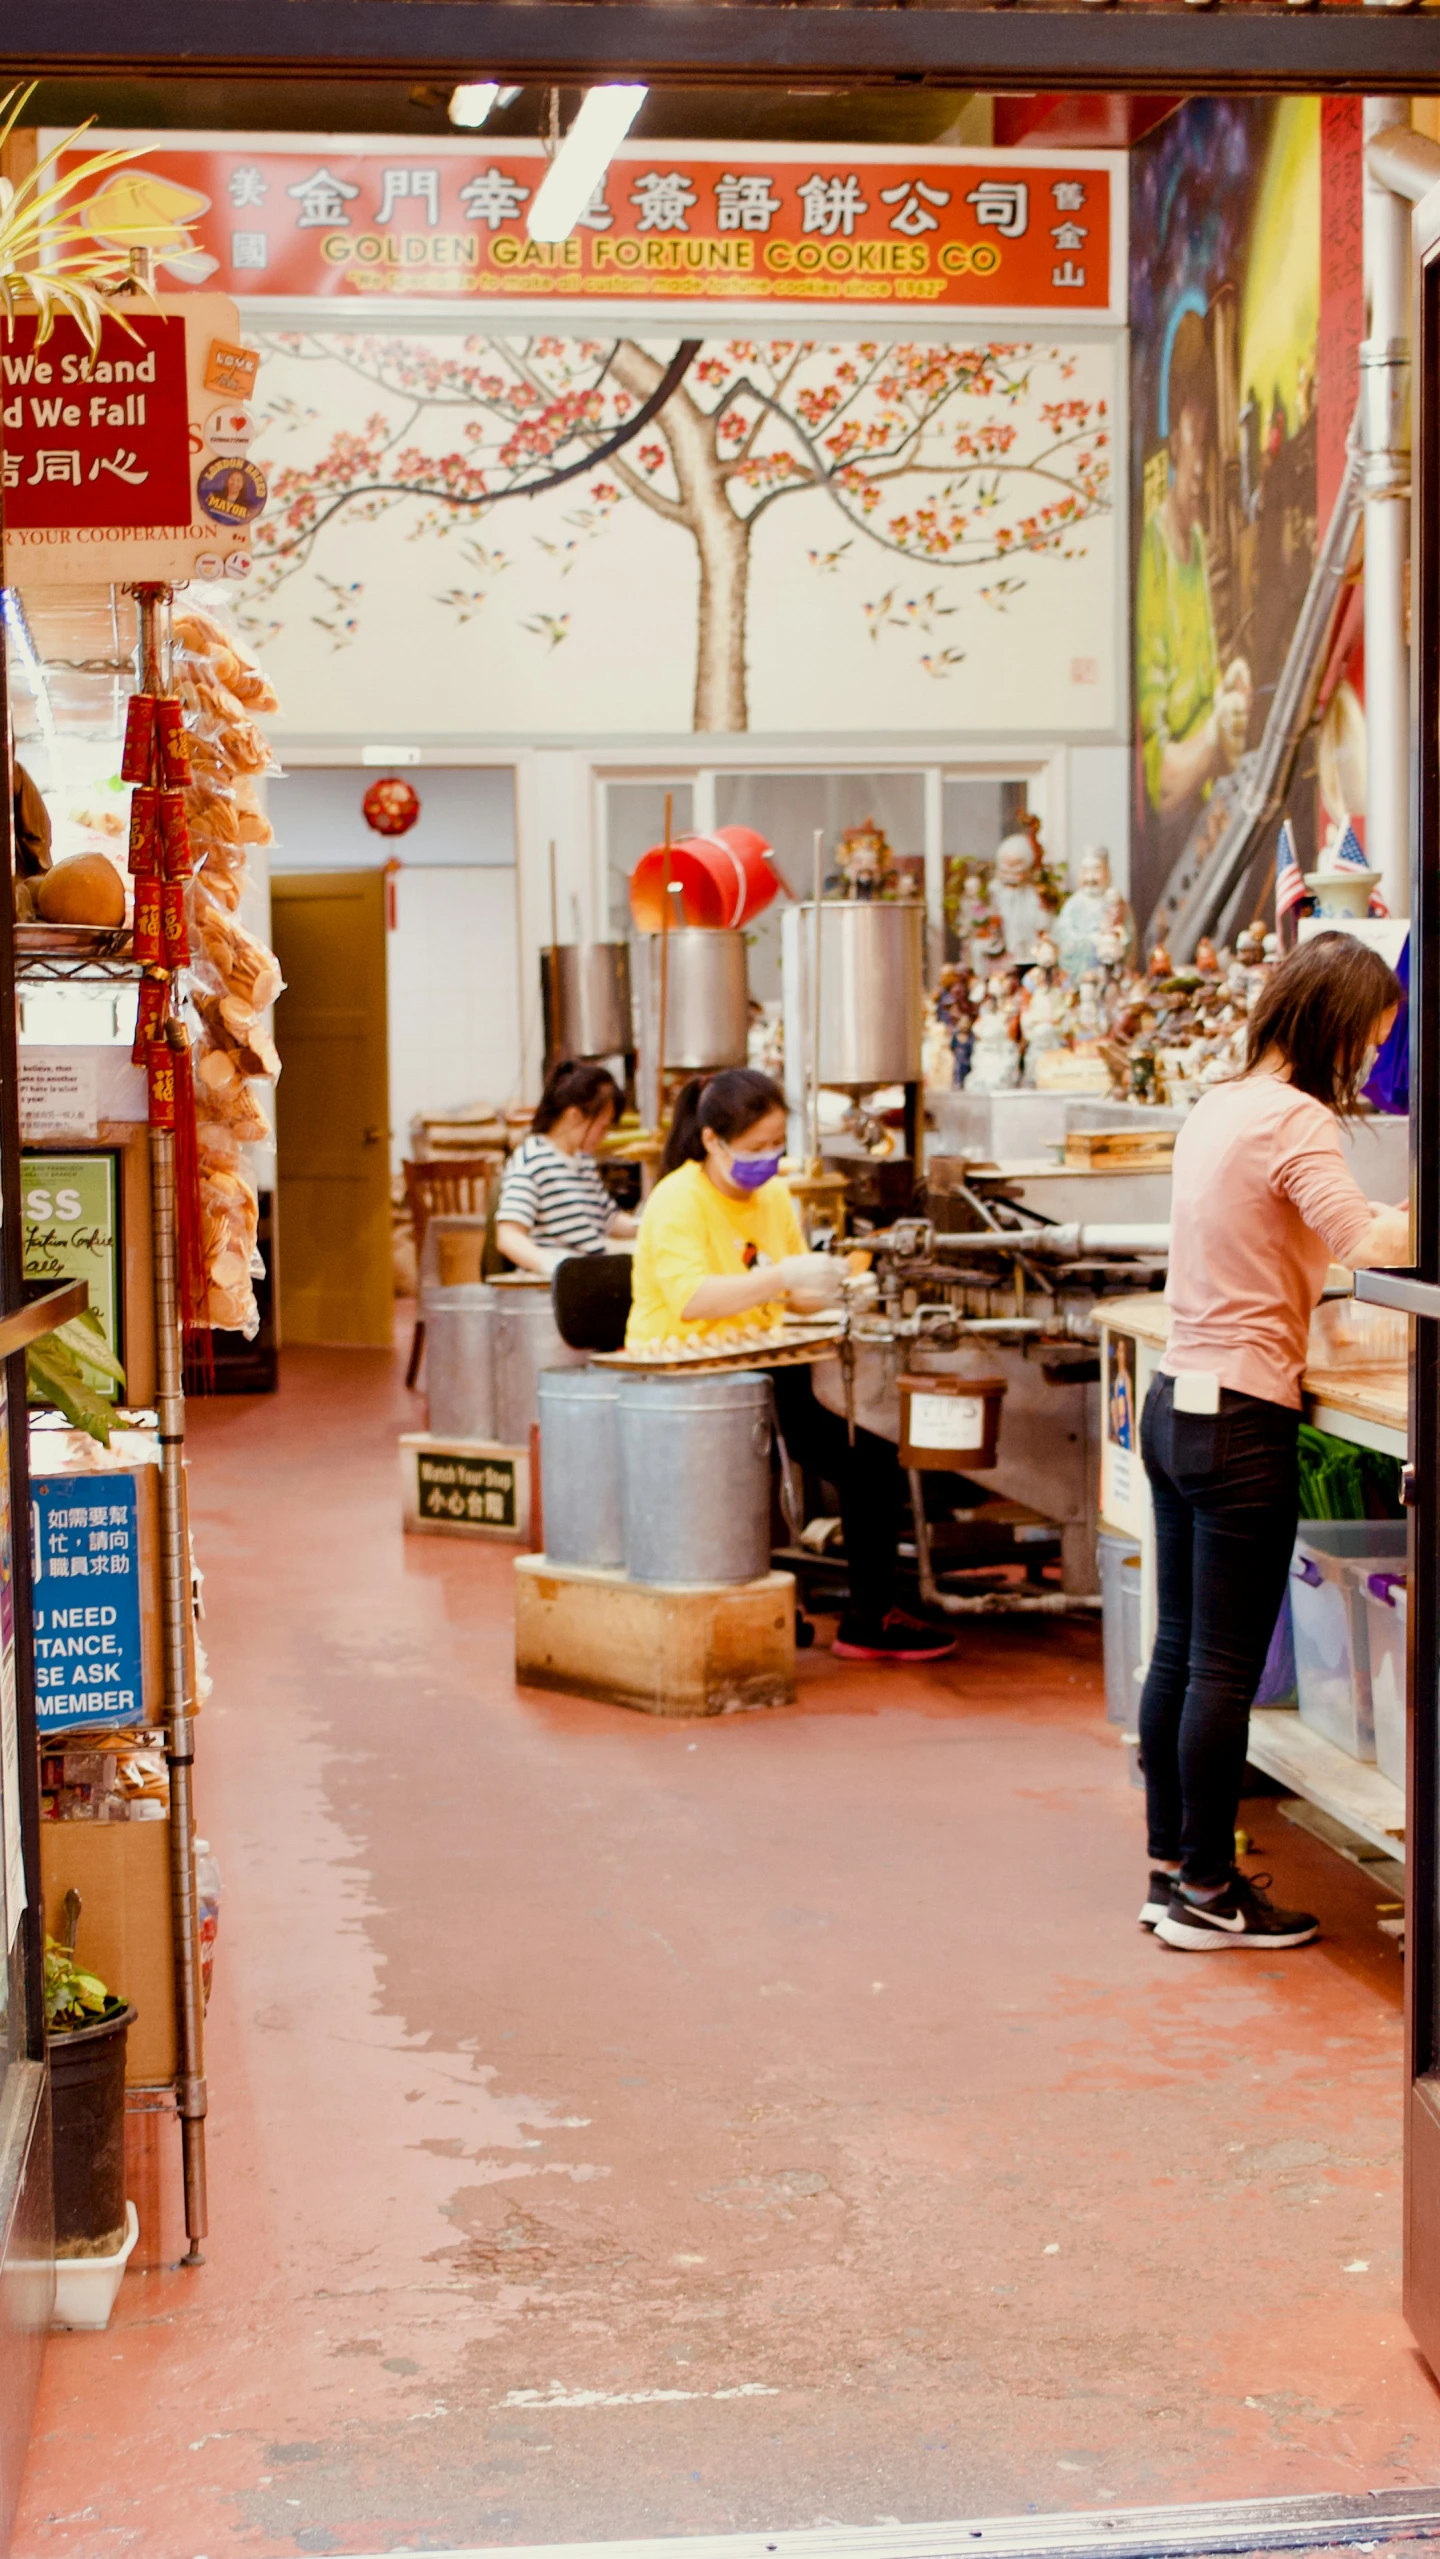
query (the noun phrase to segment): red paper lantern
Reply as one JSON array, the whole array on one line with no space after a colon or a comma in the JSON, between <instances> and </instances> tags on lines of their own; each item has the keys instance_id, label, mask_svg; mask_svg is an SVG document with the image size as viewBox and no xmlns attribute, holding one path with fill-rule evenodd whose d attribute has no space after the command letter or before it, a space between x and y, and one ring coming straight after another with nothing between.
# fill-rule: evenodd
<instances>
[{"instance_id":1,"label":"red paper lantern","mask_svg":"<svg viewBox=\"0 0 1440 2559\"><path fill-rule=\"evenodd\" d=\"M402 778L386 777L375 781L363 796L362 809L367 823L372 830L385 837L398 837L408 832L417 822L421 812L420 798L412 784Z\"/></svg>"}]
</instances>

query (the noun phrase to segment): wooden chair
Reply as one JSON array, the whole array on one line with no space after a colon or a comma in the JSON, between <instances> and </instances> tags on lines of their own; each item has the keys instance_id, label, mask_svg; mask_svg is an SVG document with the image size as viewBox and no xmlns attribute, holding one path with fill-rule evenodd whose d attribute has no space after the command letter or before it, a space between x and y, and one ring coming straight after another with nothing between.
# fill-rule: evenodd
<instances>
[{"instance_id":1,"label":"wooden chair","mask_svg":"<svg viewBox=\"0 0 1440 2559\"><path fill-rule=\"evenodd\" d=\"M415 1239L417 1274L417 1311L405 1381L407 1388L415 1387L424 1350L423 1287L420 1278L426 1231L433 1215L468 1216L483 1222L489 1214L490 1197L499 1165L499 1157L489 1154L403 1162L405 1192Z\"/></svg>"}]
</instances>

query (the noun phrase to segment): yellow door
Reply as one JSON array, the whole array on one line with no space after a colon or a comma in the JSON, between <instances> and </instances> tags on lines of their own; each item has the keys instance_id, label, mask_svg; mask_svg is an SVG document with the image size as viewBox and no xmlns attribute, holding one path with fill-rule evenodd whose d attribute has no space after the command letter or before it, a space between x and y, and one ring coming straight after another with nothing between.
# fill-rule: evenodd
<instances>
[{"instance_id":1,"label":"yellow door","mask_svg":"<svg viewBox=\"0 0 1440 2559\"><path fill-rule=\"evenodd\" d=\"M274 875L271 882L273 936L286 985L276 1007L276 1037L284 1066L277 1094L279 1312L282 1342L389 1347L393 1338L384 876L377 870Z\"/></svg>"}]
</instances>

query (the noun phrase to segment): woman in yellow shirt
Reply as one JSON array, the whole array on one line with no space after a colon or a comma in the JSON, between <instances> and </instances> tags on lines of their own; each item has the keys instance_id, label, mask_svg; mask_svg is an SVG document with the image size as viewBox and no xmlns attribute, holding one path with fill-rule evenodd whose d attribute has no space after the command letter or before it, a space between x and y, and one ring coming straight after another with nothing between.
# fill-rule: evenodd
<instances>
[{"instance_id":1,"label":"woman in yellow shirt","mask_svg":"<svg viewBox=\"0 0 1440 2559\"><path fill-rule=\"evenodd\" d=\"M834 1295L838 1265L825 1255L807 1253L790 1194L778 1177L786 1130L785 1098L770 1077L738 1067L688 1085L680 1097L663 1159L663 1174L642 1213L634 1257L632 1309L625 1339L630 1348L732 1330L740 1320L778 1330L788 1306L809 1311ZM899 1611L892 1603L899 1532L901 1478L896 1447L871 1433L857 1430L853 1449L845 1422L817 1402L808 1370L792 1367L772 1372L778 1428L792 1457L834 1487L842 1521L851 1596L833 1648L838 1659L927 1663L955 1652L955 1638Z\"/></svg>"}]
</instances>

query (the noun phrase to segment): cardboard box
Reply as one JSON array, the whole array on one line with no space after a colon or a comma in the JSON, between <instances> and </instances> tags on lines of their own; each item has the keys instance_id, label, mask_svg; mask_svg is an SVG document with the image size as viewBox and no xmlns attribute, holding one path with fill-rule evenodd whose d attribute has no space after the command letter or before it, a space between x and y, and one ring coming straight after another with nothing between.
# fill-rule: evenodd
<instances>
[{"instance_id":1,"label":"cardboard box","mask_svg":"<svg viewBox=\"0 0 1440 2559\"><path fill-rule=\"evenodd\" d=\"M414 1433L400 1437L400 1460L403 1523L406 1532L454 1535L523 1544L528 1539L530 1516L530 1456L527 1448Z\"/></svg>"},{"instance_id":2,"label":"cardboard box","mask_svg":"<svg viewBox=\"0 0 1440 2559\"><path fill-rule=\"evenodd\" d=\"M164 1820L120 1822L46 1821L40 1824L41 1897L46 1933L62 1935L65 1896L72 1887L80 1893L82 1909L77 1945L78 1959L138 2011L127 2040L127 2086L173 2082L177 2068L176 2005L170 1865L171 1824Z\"/></svg>"}]
</instances>

